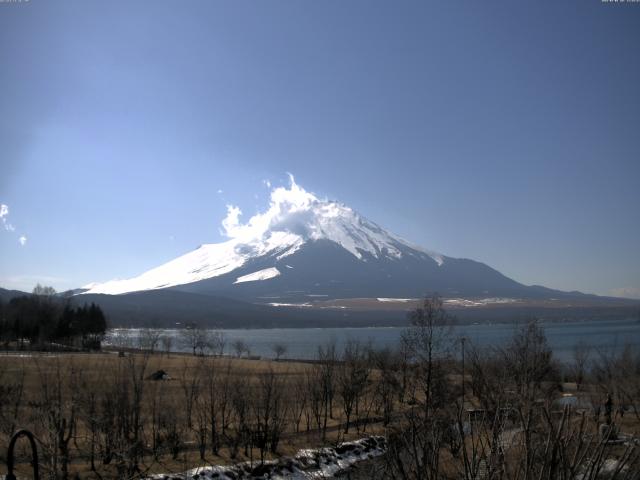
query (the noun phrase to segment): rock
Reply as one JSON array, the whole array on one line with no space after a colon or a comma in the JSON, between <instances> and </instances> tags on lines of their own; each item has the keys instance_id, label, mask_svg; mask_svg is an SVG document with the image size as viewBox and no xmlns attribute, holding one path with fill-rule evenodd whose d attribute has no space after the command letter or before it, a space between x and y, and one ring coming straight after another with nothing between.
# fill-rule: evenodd
<instances>
[{"instance_id":1,"label":"rock","mask_svg":"<svg viewBox=\"0 0 640 480\"><path fill-rule=\"evenodd\" d=\"M146 377L149 380L157 381L161 380L165 380L169 379L168 373L161 369Z\"/></svg>"}]
</instances>

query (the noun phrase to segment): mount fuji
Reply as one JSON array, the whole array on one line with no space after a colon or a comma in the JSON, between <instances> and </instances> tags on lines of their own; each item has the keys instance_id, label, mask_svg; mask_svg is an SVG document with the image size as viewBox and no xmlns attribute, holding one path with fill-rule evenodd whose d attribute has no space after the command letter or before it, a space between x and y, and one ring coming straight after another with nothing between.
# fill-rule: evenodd
<instances>
[{"instance_id":1,"label":"mount fuji","mask_svg":"<svg viewBox=\"0 0 640 480\"><path fill-rule=\"evenodd\" d=\"M242 299L374 298L419 297L429 292L437 292L446 297L510 297L539 298L552 293L556 296L562 292L522 285L484 264L473 260L448 257L413 244L389 232L341 203L320 199L297 184L291 176L289 188L282 187L272 190L268 211L253 216L246 224L240 223L241 210L228 205L228 214L222 223L225 235L230 239L222 243L204 244L195 250L131 279L88 285L82 293L115 295L152 290L169 289L193 293L221 295Z\"/></svg>"}]
</instances>

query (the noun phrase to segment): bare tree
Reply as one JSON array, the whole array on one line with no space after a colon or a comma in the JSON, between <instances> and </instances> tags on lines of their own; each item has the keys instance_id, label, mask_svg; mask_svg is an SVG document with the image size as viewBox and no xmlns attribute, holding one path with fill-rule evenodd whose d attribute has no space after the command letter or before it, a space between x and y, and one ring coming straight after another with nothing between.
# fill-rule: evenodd
<instances>
[{"instance_id":1,"label":"bare tree","mask_svg":"<svg viewBox=\"0 0 640 480\"><path fill-rule=\"evenodd\" d=\"M577 390L579 390L585 378L588 363L591 351L591 347L582 341L581 341L575 345L573 349L573 361L571 365L576 385Z\"/></svg>"},{"instance_id":2,"label":"bare tree","mask_svg":"<svg viewBox=\"0 0 640 480\"><path fill-rule=\"evenodd\" d=\"M176 401L170 397L166 399L165 404L159 411L159 419L158 423L160 439L160 444L166 446L171 455L172 460L176 460L184 444L183 437L185 431L182 427L178 414L179 409Z\"/></svg>"},{"instance_id":3,"label":"bare tree","mask_svg":"<svg viewBox=\"0 0 640 480\"><path fill-rule=\"evenodd\" d=\"M605 398L609 395L613 397L618 407L615 415L624 415L624 404L632 409L636 417L640 420L640 408L637 400L640 396L640 355L632 345L625 345L624 349L620 352L605 349L599 350L596 358L592 363L592 375L598 388L593 392L595 398L591 401L596 405L602 405ZM596 407L598 412L600 407Z\"/></svg>"},{"instance_id":4,"label":"bare tree","mask_svg":"<svg viewBox=\"0 0 640 480\"><path fill-rule=\"evenodd\" d=\"M138 347L143 350L148 350L152 355L156 350L160 344L161 336L161 332L158 330L150 328L144 328L140 330L138 338Z\"/></svg>"},{"instance_id":5,"label":"bare tree","mask_svg":"<svg viewBox=\"0 0 640 480\"><path fill-rule=\"evenodd\" d=\"M542 328L537 321L532 320L517 331L514 335L509 345L502 352L503 361L509 370L518 395L522 402L533 402L542 387L542 382L554 373L554 366L552 362L552 353L547 343L546 337Z\"/></svg>"},{"instance_id":6,"label":"bare tree","mask_svg":"<svg viewBox=\"0 0 640 480\"><path fill-rule=\"evenodd\" d=\"M619 404L618 415L623 416L625 411L625 405L632 409L637 419L640 419L640 408L638 404L638 399L640 399L640 354L636 348L628 343L618 357L615 366L615 389Z\"/></svg>"},{"instance_id":7,"label":"bare tree","mask_svg":"<svg viewBox=\"0 0 640 480\"><path fill-rule=\"evenodd\" d=\"M230 422L231 412L231 391L233 387L232 380L232 363L228 358L224 364L218 380L218 386L217 391L219 408L218 409L220 419L222 436L225 436Z\"/></svg>"},{"instance_id":8,"label":"bare tree","mask_svg":"<svg viewBox=\"0 0 640 480\"><path fill-rule=\"evenodd\" d=\"M214 455L218 454L220 446L220 428L218 418L220 415L224 418L228 393L228 385L223 385L224 377L223 372L220 372L219 361L214 358L209 358L204 366L203 371L204 378L203 387L203 406L205 417L209 432L211 451Z\"/></svg>"},{"instance_id":9,"label":"bare tree","mask_svg":"<svg viewBox=\"0 0 640 480\"><path fill-rule=\"evenodd\" d=\"M25 392L25 362L22 358L20 368L10 370L5 362L0 362L0 406L0 431L9 438L16 430L16 426L22 419L20 405L21 407Z\"/></svg>"},{"instance_id":10,"label":"bare tree","mask_svg":"<svg viewBox=\"0 0 640 480\"><path fill-rule=\"evenodd\" d=\"M119 477L130 477L141 472L139 466L144 450L144 426L146 421L144 405L145 395L145 379L149 356L148 351L142 354L132 355L117 359L117 364L112 368L109 376L104 378L104 393L101 404L102 416L100 428L105 446L104 463L108 464L115 459Z\"/></svg>"},{"instance_id":11,"label":"bare tree","mask_svg":"<svg viewBox=\"0 0 640 480\"><path fill-rule=\"evenodd\" d=\"M209 339L207 330L200 328L195 325L190 325L181 331L182 342L185 347L191 350L194 356L198 353L203 356L205 350L209 348Z\"/></svg>"},{"instance_id":12,"label":"bare tree","mask_svg":"<svg viewBox=\"0 0 640 480\"><path fill-rule=\"evenodd\" d=\"M211 414L207 396L200 388L196 396L194 404L195 418L196 419L194 429L196 436L196 441L200 457L204 462L207 445L207 441L210 423L210 418ZM212 432L216 432L213 428Z\"/></svg>"},{"instance_id":13,"label":"bare tree","mask_svg":"<svg viewBox=\"0 0 640 480\"><path fill-rule=\"evenodd\" d=\"M207 354L211 354L219 356L223 355L226 344L226 340L224 335L221 331L203 330L199 330L195 336L194 342L195 348L201 356Z\"/></svg>"},{"instance_id":14,"label":"bare tree","mask_svg":"<svg viewBox=\"0 0 640 480\"><path fill-rule=\"evenodd\" d=\"M286 404L284 400L284 384L282 379L270 369L268 372L260 376L257 390L252 397L252 406L255 429L253 436L256 440L256 445L260 452L260 460L263 464L267 450L276 453L279 442L286 420Z\"/></svg>"},{"instance_id":15,"label":"bare tree","mask_svg":"<svg viewBox=\"0 0 640 480\"><path fill-rule=\"evenodd\" d=\"M235 458L241 445L244 445L244 453L247 458L251 452L252 444L252 440L250 418L250 403L254 398L251 394L249 387L245 379L234 378L231 386L230 395L230 401L233 413L233 433L230 438L230 452L231 458Z\"/></svg>"},{"instance_id":16,"label":"bare tree","mask_svg":"<svg viewBox=\"0 0 640 480\"><path fill-rule=\"evenodd\" d=\"M304 414L307 413L307 420L306 424L307 432L310 428L310 419L308 405L308 392L306 378L303 374L295 377L294 376L292 388L292 399L290 404L290 408L293 416L293 423L295 426L295 431L296 433L300 432L300 425Z\"/></svg>"},{"instance_id":17,"label":"bare tree","mask_svg":"<svg viewBox=\"0 0 640 480\"><path fill-rule=\"evenodd\" d=\"M335 394L337 356L335 339L326 344L318 346L317 361L315 365L316 371L316 378L319 383L323 410L322 421L322 439L326 440L326 435L328 419L333 417L333 401Z\"/></svg>"},{"instance_id":18,"label":"bare tree","mask_svg":"<svg viewBox=\"0 0 640 480\"><path fill-rule=\"evenodd\" d=\"M409 314L411 325L403 335L403 340L410 352L411 356L417 367L418 376L424 398L423 406L428 410L434 406L434 382L444 361L449 353L453 343L451 327L454 319L444 310L442 299L437 295L430 297L426 297L418 307Z\"/></svg>"},{"instance_id":19,"label":"bare tree","mask_svg":"<svg viewBox=\"0 0 640 480\"><path fill-rule=\"evenodd\" d=\"M198 361L195 365L185 359L179 377L179 382L182 393L183 403L185 411L186 425L188 431L192 428L192 416L195 404L200 392L201 384L201 380L200 378L203 367L202 362Z\"/></svg>"},{"instance_id":20,"label":"bare tree","mask_svg":"<svg viewBox=\"0 0 640 480\"><path fill-rule=\"evenodd\" d=\"M471 479L482 469L488 470L491 475L506 475L508 471L519 478L556 478L546 476L548 469L554 470L553 464L542 471L538 469L545 461L539 457L541 448L556 448L557 442L554 438L562 425L554 424L550 412L550 402L541 402L540 399L551 399L558 386L558 374L552 359L551 351L547 344L544 331L536 321L531 321L519 328L514 334L509 344L505 348L472 349L470 353L473 392L484 408L478 428L472 431L471 438L461 444L464 455L464 478ZM503 451L505 443L512 443L510 456L512 460L510 466Z\"/></svg>"},{"instance_id":21,"label":"bare tree","mask_svg":"<svg viewBox=\"0 0 640 480\"><path fill-rule=\"evenodd\" d=\"M393 354L389 349L383 349L373 353L371 357L372 362L376 369L378 374L377 380L375 383L375 396L383 415L383 423L385 427L391 422L397 396L397 391L400 387L397 377L394 361Z\"/></svg>"},{"instance_id":22,"label":"bare tree","mask_svg":"<svg viewBox=\"0 0 640 480\"><path fill-rule=\"evenodd\" d=\"M52 473L55 477L65 480L69 479L70 443L75 432L77 417L77 371L72 363L61 364L60 358L55 358L50 368L37 358L34 358L39 378L39 396L32 404L38 416L39 424L43 430L40 436L44 446L46 455L49 460ZM66 396L68 392L72 393L70 397Z\"/></svg>"},{"instance_id":23,"label":"bare tree","mask_svg":"<svg viewBox=\"0 0 640 480\"><path fill-rule=\"evenodd\" d=\"M56 291L53 287L47 286L42 286L42 285L38 283L34 288L32 292L33 295L41 297L53 297L56 295Z\"/></svg>"},{"instance_id":24,"label":"bare tree","mask_svg":"<svg viewBox=\"0 0 640 480\"><path fill-rule=\"evenodd\" d=\"M358 417L360 398L366 387L369 378L370 370L365 348L358 341L350 339L345 345L342 357L342 361L337 369L337 393L340 398L345 419L345 433L349 432L350 423L353 412Z\"/></svg>"},{"instance_id":25,"label":"bare tree","mask_svg":"<svg viewBox=\"0 0 640 480\"><path fill-rule=\"evenodd\" d=\"M285 355L287 351L287 347L285 344L281 343L276 343L272 345L272 351L274 352L276 361L279 361L281 357Z\"/></svg>"},{"instance_id":26,"label":"bare tree","mask_svg":"<svg viewBox=\"0 0 640 480\"><path fill-rule=\"evenodd\" d=\"M225 336L223 332L218 331L210 332L208 341L211 352L215 355L220 356L224 355L224 353L227 341Z\"/></svg>"},{"instance_id":27,"label":"bare tree","mask_svg":"<svg viewBox=\"0 0 640 480\"><path fill-rule=\"evenodd\" d=\"M161 342L163 349L164 353L169 357L171 350L173 342L173 336L171 335L163 335L161 338Z\"/></svg>"},{"instance_id":28,"label":"bare tree","mask_svg":"<svg viewBox=\"0 0 640 480\"><path fill-rule=\"evenodd\" d=\"M452 402L451 389L446 377L444 365L452 342L451 328L452 319L443 308L443 303L440 297L436 295L424 299L420 305L408 315L411 325L402 337L409 350L420 392L416 399L417 407L406 410L400 423L389 428L388 452L385 458L389 471L393 478L412 479L439 479L440 471L441 449L445 444L446 437L450 436L454 415L447 411Z\"/></svg>"},{"instance_id":29,"label":"bare tree","mask_svg":"<svg viewBox=\"0 0 640 480\"><path fill-rule=\"evenodd\" d=\"M103 382L102 373L107 370L103 363L96 369L97 374L91 377L86 373L80 372L78 386L78 418L82 423L87 434L90 468L92 472L96 472L96 464L95 462L99 443L100 425L101 419L100 404L101 392L99 386Z\"/></svg>"},{"instance_id":30,"label":"bare tree","mask_svg":"<svg viewBox=\"0 0 640 480\"><path fill-rule=\"evenodd\" d=\"M236 339L231 344L234 351L237 357L240 358L246 352L248 356L250 351L247 344L241 339Z\"/></svg>"}]
</instances>

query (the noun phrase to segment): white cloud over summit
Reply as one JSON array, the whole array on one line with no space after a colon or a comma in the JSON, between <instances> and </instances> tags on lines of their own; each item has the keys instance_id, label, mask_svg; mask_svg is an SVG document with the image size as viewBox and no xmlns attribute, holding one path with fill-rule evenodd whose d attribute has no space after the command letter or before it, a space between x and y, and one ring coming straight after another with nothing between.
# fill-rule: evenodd
<instances>
[{"instance_id":1,"label":"white cloud over summit","mask_svg":"<svg viewBox=\"0 0 640 480\"><path fill-rule=\"evenodd\" d=\"M289 175L290 183L289 188L283 187L277 187L271 191L269 206L265 212L254 215L245 224L241 223L240 218L242 212L239 207L227 204L227 216L222 220L223 234L229 238L248 242L261 239L269 232L280 231L306 236L311 234L316 226L317 216L315 209L328 202L322 202L314 195L306 191L296 183L293 175Z\"/></svg>"},{"instance_id":2,"label":"white cloud over summit","mask_svg":"<svg viewBox=\"0 0 640 480\"><path fill-rule=\"evenodd\" d=\"M293 175L289 174L289 187L278 187L271 190L269 206L266 211L255 214L244 224L240 219L242 212L238 206L227 205L227 215L222 222L222 234L242 245L249 247L267 241L275 235L284 235L293 236L298 243L310 240L328 239L339 244L359 259L365 251L376 257L383 253L392 257L400 257L399 244L409 245L406 241L386 231L374 223L362 217L349 207L341 203L319 198L296 183ZM433 257L441 265L443 259L439 254L411 245L412 248L418 248Z\"/></svg>"}]
</instances>

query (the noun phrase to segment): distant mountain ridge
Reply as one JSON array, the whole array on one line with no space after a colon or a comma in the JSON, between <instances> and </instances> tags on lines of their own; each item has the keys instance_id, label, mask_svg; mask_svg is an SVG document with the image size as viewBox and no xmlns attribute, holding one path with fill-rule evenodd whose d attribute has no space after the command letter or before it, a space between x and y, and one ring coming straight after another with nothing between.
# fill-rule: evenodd
<instances>
[{"instance_id":1,"label":"distant mountain ridge","mask_svg":"<svg viewBox=\"0 0 640 480\"><path fill-rule=\"evenodd\" d=\"M22 291L16 290L12 290L8 289L0 288L0 300L6 303L8 303L12 298L25 295L30 295L27 293Z\"/></svg>"}]
</instances>

